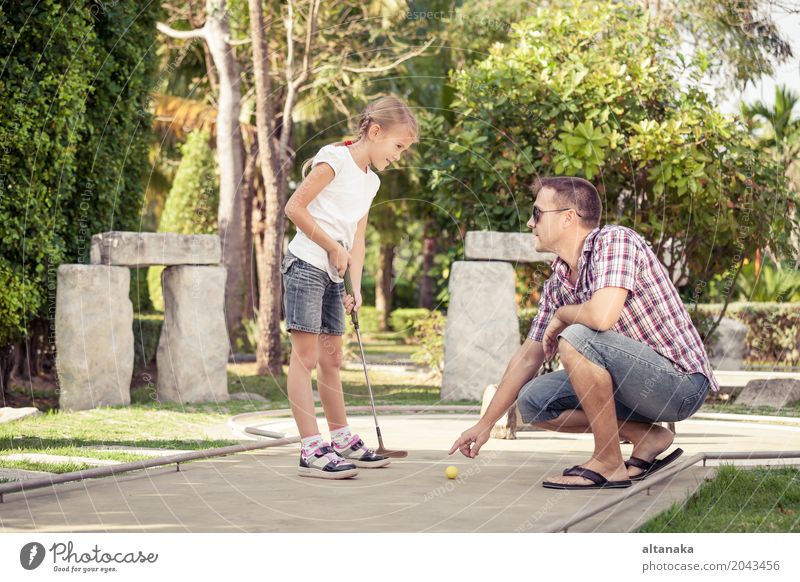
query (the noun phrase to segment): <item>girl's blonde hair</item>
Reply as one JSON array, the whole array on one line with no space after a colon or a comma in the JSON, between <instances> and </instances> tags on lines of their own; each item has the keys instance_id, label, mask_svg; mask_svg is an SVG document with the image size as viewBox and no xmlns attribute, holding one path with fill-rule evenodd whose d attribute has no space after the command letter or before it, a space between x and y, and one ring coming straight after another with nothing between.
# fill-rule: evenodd
<instances>
[{"instance_id":1,"label":"girl's blonde hair","mask_svg":"<svg viewBox=\"0 0 800 582\"><path fill-rule=\"evenodd\" d=\"M394 96L384 96L368 104L360 114L356 140L365 136L373 124L377 124L384 129L399 125L407 125L414 135L414 143L418 142L418 121L408 106L401 100ZM301 175L305 177L313 162L313 158L305 160L302 166ZM344 145L344 140L333 144L339 146Z\"/></svg>"}]
</instances>

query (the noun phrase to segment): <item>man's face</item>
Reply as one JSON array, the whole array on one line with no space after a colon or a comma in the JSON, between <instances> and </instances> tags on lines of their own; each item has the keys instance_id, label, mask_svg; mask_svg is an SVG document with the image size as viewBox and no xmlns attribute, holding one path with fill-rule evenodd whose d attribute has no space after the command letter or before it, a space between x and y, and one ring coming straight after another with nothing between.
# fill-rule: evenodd
<instances>
[{"instance_id":1,"label":"man's face","mask_svg":"<svg viewBox=\"0 0 800 582\"><path fill-rule=\"evenodd\" d=\"M534 223L534 218L533 214L526 225L532 229L534 237L534 247L537 252L552 252L552 244L557 240L560 235L561 230L560 226L562 217L560 212L544 212L538 217L538 222ZM550 188L545 187L540 189L534 202L534 208L540 211L554 210L558 208L554 199L554 191Z\"/></svg>"}]
</instances>

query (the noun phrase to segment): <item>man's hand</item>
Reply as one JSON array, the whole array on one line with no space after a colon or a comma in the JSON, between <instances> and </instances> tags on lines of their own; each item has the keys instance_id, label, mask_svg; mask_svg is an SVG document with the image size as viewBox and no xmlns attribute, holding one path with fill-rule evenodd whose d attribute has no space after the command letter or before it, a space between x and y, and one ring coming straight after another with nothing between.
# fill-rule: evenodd
<instances>
[{"instance_id":1,"label":"man's hand","mask_svg":"<svg viewBox=\"0 0 800 582\"><path fill-rule=\"evenodd\" d=\"M556 312L551 319L544 333L542 342L547 360L551 359L556 353L558 345L558 334L566 328L568 324L559 318Z\"/></svg>"},{"instance_id":2,"label":"man's hand","mask_svg":"<svg viewBox=\"0 0 800 582\"><path fill-rule=\"evenodd\" d=\"M354 290L354 295L345 294L343 298L343 303L345 308L348 315L353 311L358 311L362 303L362 296L360 290Z\"/></svg>"},{"instance_id":3,"label":"man's hand","mask_svg":"<svg viewBox=\"0 0 800 582\"><path fill-rule=\"evenodd\" d=\"M480 449L488 440L490 435L491 427L485 426L479 422L468 430L464 431L458 439L454 443L449 452L451 456L456 450L460 450L465 457L472 458L476 457Z\"/></svg>"}]
</instances>

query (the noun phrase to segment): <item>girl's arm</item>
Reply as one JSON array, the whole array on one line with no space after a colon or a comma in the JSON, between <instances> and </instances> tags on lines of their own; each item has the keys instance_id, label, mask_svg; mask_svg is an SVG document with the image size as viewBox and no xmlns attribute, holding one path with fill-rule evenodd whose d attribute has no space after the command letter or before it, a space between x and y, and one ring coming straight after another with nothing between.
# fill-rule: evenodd
<instances>
[{"instance_id":1,"label":"girl's arm","mask_svg":"<svg viewBox=\"0 0 800 582\"><path fill-rule=\"evenodd\" d=\"M342 261L340 253L344 253L344 265L346 266L347 251L320 227L307 209L308 204L315 199L322 189L334 179L335 174L331 166L326 163L322 162L315 166L288 200L284 210L285 215L314 242L326 250L330 256L337 257L339 260L331 260L338 269ZM345 271L341 270L340 276ZM360 283L360 271L358 280Z\"/></svg>"},{"instance_id":2,"label":"girl's arm","mask_svg":"<svg viewBox=\"0 0 800 582\"><path fill-rule=\"evenodd\" d=\"M351 267L351 278L354 292L360 294L363 266L365 259L365 235L369 212L361 219L359 220L352 247L350 250L351 259L350 263Z\"/></svg>"}]
</instances>

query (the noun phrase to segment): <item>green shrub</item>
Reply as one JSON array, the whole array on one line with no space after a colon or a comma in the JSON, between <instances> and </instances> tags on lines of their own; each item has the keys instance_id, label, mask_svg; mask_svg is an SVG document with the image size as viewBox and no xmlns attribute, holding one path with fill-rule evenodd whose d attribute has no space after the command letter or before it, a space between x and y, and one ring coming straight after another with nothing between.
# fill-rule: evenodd
<instances>
[{"instance_id":1,"label":"green shrub","mask_svg":"<svg viewBox=\"0 0 800 582\"><path fill-rule=\"evenodd\" d=\"M800 344L800 304L794 303L730 303L726 311L725 316L748 325L746 343L745 362L769 362L790 365L800 364L800 352L797 348ZM698 309L716 319L722 306L721 304L700 304Z\"/></svg>"},{"instance_id":2,"label":"green shrub","mask_svg":"<svg viewBox=\"0 0 800 582\"><path fill-rule=\"evenodd\" d=\"M532 320L538 312L538 307L531 307L527 308L518 309L519 326L521 339L524 342L530 330Z\"/></svg>"},{"instance_id":3,"label":"green shrub","mask_svg":"<svg viewBox=\"0 0 800 582\"><path fill-rule=\"evenodd\" d=\"M181 147L182 159L166 201L159 223L158 231L185 234L217 234L217 212L219 201L218 173L214 154L209 145L210 132L197 130L188 134L185 142ZM164 311L164 304L161 281L162 266L151 266L147 276L147 282L153 307L159 311Z\"/></svg>"},{"instance_id":4,"label":"green shrub","mask_svg":"<svg viewBox=\"0 0 800 582\"><path fill-rule=\"evenodd\" d=\"M150 298L147 278L148 274L148 268L145 267L141 268L134 268L130 269L131 281L129 296L135 313L151 313L154 309Z\"/></svg>"},{"instance_id":5,"label":"green shrub","mask_svg":"<svg viewBox=\"0 0 800 582\"><path fill-rule=\"evenodd\" d=\"M21 338L36 320L53 320L58 264L88 262L91 235L110 229L133 229L138 225L147 159L147 136L151 123L147 102L154 83L156 21L160 12L159 0L143 7L134 2L102 3L98 1L21 0L0 5L0 93L0 228L0 355L8 344ZM0 384L7 372L0 368Z\"/></svg>"},{"instance_id":6,"label":"green shrub","mask_svg":"<svg viewBox=\"0 0 800 582\"><path fill-rule=\"evenodd\" d=\"M416 362L442 373L444 368L444 345L446 318L444 314L435 310L429 312L427 317L417 319L414 323L414 333L415 343L419 345L418 349L412 353L411 359Z\"/></svg>"},{"instance_id":7,"label":"green shrub","mask_svg":"<svg viewBox=\"0 0 800 582\"><path fill-rule=\"evenodd\" d=\"M393 330L408 340L416 342L415 335L415 323L427 320L432 312L425 308L402 308L393 310L390 314L389 319L389 323L392 330Z\"/></svg>"},{"instance_id":8,"label":"green shrub","mask_svg":"<svg viewBox=\"0 0 800 582\"><path fill-rule=\"evenodd\" d=\"M135 314L133 323L134 341L134 373L141 370L155 360L163 322L163 315L157 314Z\"/></svg>"},{"instance_id":9,"label":"green shrub","mask_svg":"<svg viewBox=\"0 0 800 582\"><path fill-rule=\"evenodd\" d=\"M97 61L93 48L96 38L88 8L69 10L69 3L50 0L43 2L21 2L0 6L0 61L4 62L0 76L0 201L0 348L24 335L30 318L45 315L48 299L54 300L57 266L69 258L65 248L65 231L78 226L68 222L63 210L76 194L76 151L81 145L80 136L86 126L85 99Z\"/></svg>"}]
</instances>

